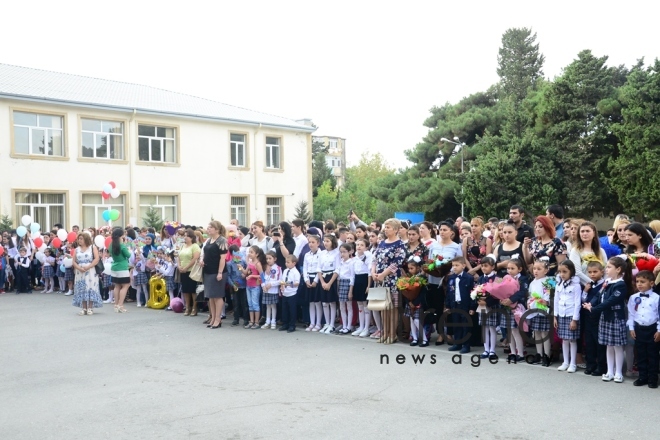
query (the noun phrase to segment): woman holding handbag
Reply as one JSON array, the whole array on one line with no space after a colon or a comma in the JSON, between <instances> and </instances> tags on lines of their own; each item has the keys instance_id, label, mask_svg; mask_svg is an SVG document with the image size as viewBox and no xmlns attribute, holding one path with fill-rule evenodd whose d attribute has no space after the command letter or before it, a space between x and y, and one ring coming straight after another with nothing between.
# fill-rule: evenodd
<instances>
[{"instance_id":1,"label":"woman holding handbag","mask_svg":"<svg viewBox=\"0 0 660 440\"><path fill-rule=\"evenodd\" d=\"M197 316L196 295L197 281L191 278L190 273L193 267L198 263L201 252L200 246L196 243L197 238L193 230L189 229L185 232L184 245L178 252L179 260L179 266L180 280L185 303L185 311L184 316Z\"/></svg>"},{"instance_id":2,"label":"woman holding handbag","mask_svg":"<svg viewBox=\"0 0 660 440\"><path fill-rule=\"evenodd\" d=\"M406 250L405 246L398 236L398 232L400 228L400 222L396 219L387 219L383 224L383 232L386 239L380 242L374 254L374 261L372 265L372 276L375 283L382 285L388 290L392 304L380 313L383 326L382 336L378 339L379 343L391 344L397 341L398 314L399 300L399 293L396 287L397 280L401 274L400 268L406 256Z\"/></svg>"},{"instance_id":3,"label":"woman holding handbag","mask_svg":"<svg viewBox=\"0 0 660 440\"><path fill-rule=\"evenodd\" d=\"M225 254L228 252L227 240L225 238L226 231L223 225L218 221L212 220L207 227L207 232L209 237L204 246L203 261L203 272L204 294L209 301L209 307L211 314L211 321L207 327L214 329L221 327L221 318L224 308L225 289L227 276L227 271Z\"/></svg>"}]
</instances>

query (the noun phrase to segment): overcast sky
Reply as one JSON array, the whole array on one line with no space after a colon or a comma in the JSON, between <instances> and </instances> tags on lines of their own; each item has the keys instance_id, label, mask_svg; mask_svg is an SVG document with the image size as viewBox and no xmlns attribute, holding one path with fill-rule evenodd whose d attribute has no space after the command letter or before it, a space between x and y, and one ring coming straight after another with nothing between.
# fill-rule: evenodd
<instances>
[{"instance_id":1,"label":"overcast sky","mask_svg":"<svg viewBox=\"0 0 660 440\"><path fill-rule=\"evenodd\" d=\"M311 118L319 128L316 134L346 137L349 165L356 163L363 151L381 151L393 166L405 166L403 151L414 147L427 130L422 125L432 106L459 100L496 82L497 53L503 31L511 27L532 27L546 59L544 74L552 79L584 49L591 49L596 56L609 55L610 64L632 64L642 56L649 62L660 55L657 8L652 1L565 1L543 2L521 1L414 1L408 2L344 1L246 1L180 2L139 0L110 2L33 0L29 2L5 2L0 9L0 62L5 63L154 86L294 119Z\"/></svg>"}]
</instances>

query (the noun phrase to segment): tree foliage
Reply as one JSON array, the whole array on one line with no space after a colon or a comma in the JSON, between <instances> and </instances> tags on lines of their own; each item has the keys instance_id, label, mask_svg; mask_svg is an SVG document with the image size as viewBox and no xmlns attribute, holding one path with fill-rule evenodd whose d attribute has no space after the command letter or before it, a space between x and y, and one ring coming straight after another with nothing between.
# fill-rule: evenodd
<instances>
[{"instance_id":1,"label":"tree foliage","mask_svg":"<svg viewBox=\"0 0 660 440\"><path fill-rule=\"evenodd\" d=\"M333 174L331 168L327 166L326 155L328 148L323 143L314 141L312 144L312 180L313 196L316 197L319 188L327 181L329 181L332 188L336 188L336 179Z\"/></svg>"},{"instance_id":2,"label":"tree foliage","mask_svg":"<svg viewBox=\"0 0 660 440\"><path fill-rule=\"evenodd\" d=\"M156 231L160 231L162 229L164 222L161 216L161 211L153 206L150 206L145 213L145 217L143 219L143 227L153 227Z\"/></svg>"},{"instance_id":3,"label":"tree foliage","mask_svg":"<svg viewBox=\"0 0 660 440\"><path fill-rule=\"evenodd\" d=\"M314 219L309 211L309 205L307 201L302 200L296 205L294 215L296 219L300 219L307 223L311 222Z\"/></svg>"},{"instance_id":4,"label":"tree foliage","mask_svg":"<svg viewBox=\"0 0 660 440\"><path fill-rule=\"evenodd\" d=\"M7 215L1 215L0 218L0 232L8 232L12 230L13 226L13 220Z\"/></svg>"}]
</instances>

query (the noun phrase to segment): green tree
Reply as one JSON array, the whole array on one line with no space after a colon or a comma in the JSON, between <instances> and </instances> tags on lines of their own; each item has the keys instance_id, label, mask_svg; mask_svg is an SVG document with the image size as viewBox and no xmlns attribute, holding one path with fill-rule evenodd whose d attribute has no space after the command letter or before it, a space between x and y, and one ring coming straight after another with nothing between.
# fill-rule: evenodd
<instances>
[{"instance_id":1,"label":"green tree","mask_svg":"<svg viewBox=\"0 0 660 440\"><path fill-rule=\"evenodd\" d=\"M7 215L1 215L0 218L0 232L9 232L13 227L13 220Z\"/></svg>"},{"instance_id":2,"label":"green tree","mask_svg":"<svg viewBox=\"0 0 660 440\"><path fill-rule=\"evenodd\" d=\"M296 219L300 219L307 223L312 222L313 218L308 208L309 205L307 201L302 200L296 205L294 215Z\"/></svg>"},{"instance_id":3,"label":"green tree","mask_svg":"<svg viewBox=\"0 0 660 440\"><path fill-rule=\"evenodd\" d=\"M150 206L145 213L145 217L143 219L144 227L153 227L156 231L160 231L162 229L164 222L161 216L161 212L157 209L152 206Z\"/></svg>"},{"instance_id":4,"label":"green tree","mask_svg":"<svg viewBox=\"0 0 660 440\"><path fill-rule=\"evenodd\" d=\"M610 175L607 180L610 188L617 194L624 209L628 212L635 213L639 221L645 216L657 219L660 215L660 175L658 171L660 167L660 62L657 58L654 63L645 69L641 60L629 74L627 84L621 88L619 96L623 104L622 115L622 122L613 125L614 134L620 139L618 156L609 160Z\"/></svg>"},{"instance_id":5,"label":"green tree","mask_svg":"<svg viewBox=\"0 0 660 440\"><path fill-rule=\"evenodd\" d=\"M317 195L314 199L313 204L313 215L315 219L319 219L318 215L323 213L328 210L332 210L335 206L337 201L337 191L333 189L331 182L327 179L318 189Z\"/></svg>"},{"instance_id":6,"label":"green tree","mask_svg":"<svg viewBox=\"0 0 660 440\"><path fill-rule=\"evenodd\" d=\"M332 189L336 188L336 179L333 174L331 169L326 162L326 155L328 148L321 142L314 141L312 144L312 180L313 196L316 197L319 188L327 181L329 181Z\"/></svg>"}]
</instances>

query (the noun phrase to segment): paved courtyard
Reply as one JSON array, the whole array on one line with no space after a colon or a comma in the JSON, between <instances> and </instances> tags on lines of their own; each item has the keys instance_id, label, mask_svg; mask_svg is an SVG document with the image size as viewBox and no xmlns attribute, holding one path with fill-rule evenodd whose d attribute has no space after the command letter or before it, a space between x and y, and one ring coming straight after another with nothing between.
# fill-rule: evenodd
<instances>
[{"instance_id":1,"label":"paved courtyard","mask_svg":"<svg viewBox=\"0 0 660 440\"><path fill-rule=\"evenodd\" d=\"M354 337L232 328L229 319L221 329L211 330L202 325L203 316L194 317L126 305L130 313L119 315L106 305L93 316L77 316L69 296L38 293L30 295L0 294L0 439L328 439L415 438L555 439L560 438L657 439L656 411L660 402L660 390L633 387L631 378L622 384L606 383L581 373L569 374L538 366L483 363L474 368L466 355L461 365L455 365L445 347L414 348L402 343L386 346ZM426 355L422 365L414 365L411 355ZM389 355L390 365L380 365L381 354ZM406 360L403 365L396 364L397 355Z\"/></svg>"}]
</instances>

